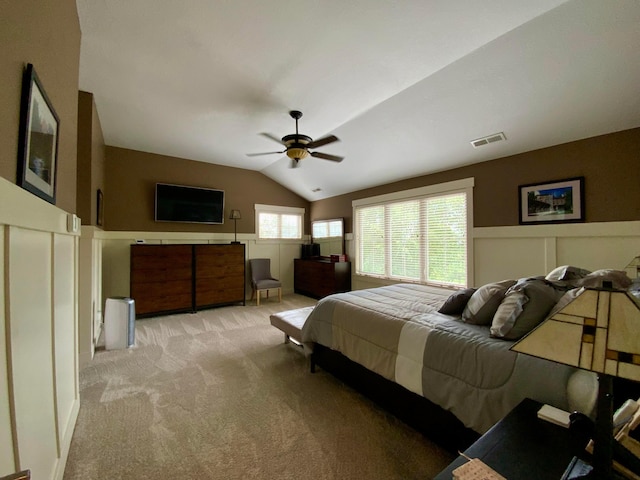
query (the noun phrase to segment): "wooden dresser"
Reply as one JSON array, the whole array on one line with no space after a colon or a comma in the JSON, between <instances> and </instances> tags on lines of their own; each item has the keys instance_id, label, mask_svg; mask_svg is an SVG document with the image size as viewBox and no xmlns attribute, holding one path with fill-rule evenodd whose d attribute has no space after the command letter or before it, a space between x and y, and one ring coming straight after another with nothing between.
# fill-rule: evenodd
<instances>
[{"instance_id":1,"label":"wooden dresser","mask_svg":"<svg viewBox=\"0 0 640 480\"><path fill-rule=\"evenodd\" d=\"M195 308L199 308L242 301L244 304L245 294L245 253L243 244L234 244L230 245L194 245L195 285Z\"/></svg>"},{"instance_id":2,"label":"wooden dresser","mask_svg":"<svg viewBox=\"0 0 640 480\"><path fill-rule=\"evenodd\" d=\"M315 298L321 298L334 293L345 292L351 290L351 262L333 262L323 257L311 257L313 258L294 259L294 292Z\"/></svg>"},{"instance_id":3,"label":"wooden dresser","mask_svg":"<svg viewBox=\"0 0 640 480\"><path fill-rule=\"evenodd\" d=\"M183 311L195 311L199 308L245 302L245 253L243 244L159 245L136 244L131 246L130 281L130 297L134 299L137 316Z\"/></svg>"}]
</instances>

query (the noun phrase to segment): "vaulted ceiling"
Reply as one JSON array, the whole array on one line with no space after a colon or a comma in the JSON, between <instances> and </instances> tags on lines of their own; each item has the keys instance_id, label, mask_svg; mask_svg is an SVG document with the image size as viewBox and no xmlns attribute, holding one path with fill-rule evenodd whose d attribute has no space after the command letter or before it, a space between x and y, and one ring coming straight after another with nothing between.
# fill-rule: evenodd
<instances>
[{"instance_id":1,"label":"vaulted ceiling","mask_svg":"<svg viewBox=\"0 0 640 480\"><path fill-rule=\"evenodd\" d=\"M191 0L187 1L153 0L77 0L82 33L79 88L94 94L105 140L109 145L259 171L310 201L317 200L372 186L598 135L640 126L640 2L636 0L410 0L400 1L378 0ZM287 113L293 109L303 111L299 131L316 139L332 133L342 140L316 150L346 157L341 163L306 157L294 170L285 154L248 157L247 153L279 151L281 146L260 133L267 132L278 138L295 131L295 123ZM469 141L503 131L507 139L474 149Z\"/></svg>"}]
</instances>

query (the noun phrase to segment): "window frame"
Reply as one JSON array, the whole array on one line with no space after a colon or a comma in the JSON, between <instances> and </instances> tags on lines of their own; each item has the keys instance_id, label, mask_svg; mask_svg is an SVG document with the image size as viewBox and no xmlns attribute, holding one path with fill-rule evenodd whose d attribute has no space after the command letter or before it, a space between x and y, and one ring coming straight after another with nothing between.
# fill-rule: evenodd
<instances>
[{"instance_id":1,"label":"window frame","mask_svg":"<svg viewBox=\"0 0 640 480\"><path fill-rule=\"evenodd\" d=\"M332 219L313 220L311 223L311 235L312 239L327 239L344 238L344 218L334 218ZM315 226L320 225L326 226L327 236L315 236ZM331 223L340 223L340 233L337 235L331 235Z\"/></svg>"},{"instance_id":2,"label":"window frame","mask_svg":"<svg viewBox=\"0 0 640 480\"><path fill-rule=\"evenodd\" d=\"M259 204L254 204L255 216L255 221L256 243L293 243L298 244L303 241L304 237L305 208L299 207L294 207ZM269 238L262 238L260 230L260 214L288 215L296 215L300 217L300 238L287 238L283 237Z\"/></svg>"},{"instance_id":3,"label":"window frame","mask_svg":"<svg viewBox=\"0 0 640 480\"><path fill-rule=\"evenodd\" d=\"M417 283L450 287L454 285L432 282L427 280L423 281L392 276L389 269L389 245L390 239L385 238L385 273L381 275L360 272L360 227L358 223L358 209L363 207L384 206L394 203L413 200L419 200L431 197L437 197L460 193L466 193L466 282L464 286L473 285L474 274L473 269L473 197L474 177L464 179L386 194L356 200L352 202L354 229L353 230L355 275L365 278L379 279L385 282L406 283ZM421 259L420 269L425 269L424 263Z\"/></svg>"}]
</instances>

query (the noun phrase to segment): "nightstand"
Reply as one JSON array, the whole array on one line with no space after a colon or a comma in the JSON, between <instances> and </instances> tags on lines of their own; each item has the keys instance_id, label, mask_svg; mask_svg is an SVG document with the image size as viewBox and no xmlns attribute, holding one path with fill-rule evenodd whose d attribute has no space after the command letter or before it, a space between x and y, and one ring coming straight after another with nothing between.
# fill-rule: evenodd
<instances>
[{"instance_id":1,"label":"nightstand","mask_svg":"<svg viewBox=\"0 0 640 480\"><path fill-rule=\"evenodd\" d=\"M543 404L526 398L504 418L495 425L463 453L471 458L478 458L509 480L529 480L560 479L574 456L584 456L584 449L589 439L584 433L581 434L537 418L537 412ZM451 480L453 470L467 461L459 455L448 467L436 476L434 480Z\"/></svg>"}]
</instances>

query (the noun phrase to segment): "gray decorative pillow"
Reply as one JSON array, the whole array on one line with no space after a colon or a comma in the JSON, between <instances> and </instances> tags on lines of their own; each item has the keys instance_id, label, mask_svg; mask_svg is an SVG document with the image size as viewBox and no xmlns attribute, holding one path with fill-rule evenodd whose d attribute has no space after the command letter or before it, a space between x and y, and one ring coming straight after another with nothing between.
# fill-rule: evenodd
<instances>
[{"instance_id":1,"label":"gray decorative pillow","mask_svg":"<svg viewBox=\"0 0 640 480\"><path fill-rule=\"evenodd\" d=\"M560 282L575 283L576 280L580 280L592 272L588 270L577 267L568 265L564 265L554 269L545 276L545 279L551 281L556 282Z\"/></svg>"},{"instance_id":2,"label":"gray decorative pillow","mask_svg":"<svg viewBox=\"0 0 640 480\"><path fill-rule=\"evenodd\" d=\"M470 298L476 290L475 288L465 288L467 289L460 290L450 295L437 312L449 315L461 315Z\"/></svg>"},{"instance_id":3,"label":"gray decorative pillow","mask_svg":"<svg viewBox=\"0 0 640 480\"><path fill-rule=\"evenodd\" d=\"M500 282L490 283L482 286L475 291L469 300L462 313L462 320L467 323L479 325L490 325L496 311L504 297L505 292L516 283L515 280L504 280Z\"/></svg>"},{"instance_id":4,"label":"gray decorative pillow","mask_svg":"<svg viewBox=\"0 0 640 480\"><path fill-rule=\"evenodd\" d=\"M562 294L546 281L539 279L522 279L507 291L493 318L490 330L491 336L511 340L519 339L530 331L546 318L548 314L558 301Z\"/></svg>"},{"instance_id":5,"label":"gray decorative pillow","mask_svg":"<svg viewBox=\"0 0 640 480\"><path fill-rule=\"evenodd\" d=\"M611 282L612 288L620 290L625 290L632 284L632 280L627 275L624 271L608 269L604 269L595 271L586 276L579 281L578 286L589 288L603 288L603 281Z\"/></svg>"}]
</instances>

